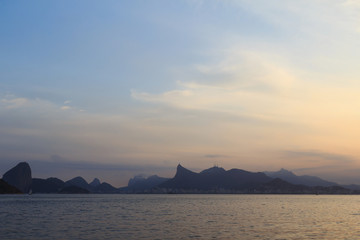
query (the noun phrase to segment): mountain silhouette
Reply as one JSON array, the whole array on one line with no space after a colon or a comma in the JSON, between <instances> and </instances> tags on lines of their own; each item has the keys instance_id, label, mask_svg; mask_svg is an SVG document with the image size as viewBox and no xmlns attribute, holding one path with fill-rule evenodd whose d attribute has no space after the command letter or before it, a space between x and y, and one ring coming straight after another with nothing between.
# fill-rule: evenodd
<instances>
[{"instance_id":1,"label":"mountain silhouette","mask_svg":"<svg viewBox=\"0 0 360 240\"><path fill-rule=\"evenodd\" d=\"M106 182L100 183L100 180L96 178L89 184L85 179L80 176L76 177L65 182L57 178L53 177L45 179L37 178L31 178L31 169L29 164L25 162L22 162L17 165L5 173L0 183L0 193L29 193L30 189L32 190L32 193L119 193L119 190Z\"/></svg>"},{"instance_id":2,"label":"mountain silhouette","mask_svg":"<svg viewBox=\"0 0 360 240\"><path fill-rule=\"evenodd\" d=\"M57 193L62 190L65 186L65 182L57 178L39 179L41 178L33 178L32 189L34 194L35 193Z\"/></svg>"},{"instance_id":3,"label":"mountain silhouette","mask_svg":"<svg viewBox=\"0 0 360 240\"><path fill-rule=\"evenodd\" d=\"M94 178L93 180L89 185L93 186L91 187L96 187L100 185L101 183L99 179L98 178Z\"/></svg>"},{"instance_id":4,"label":"mountain silhouette","mask_svg":"<svg viewBox=\"0 0 360 240\"><path fill-rule=\"evenodd\" d=\"M118 191L119 190L108 183L104 182L100 184L96 184L101 182L100 181L100 180L96 178L92 181L92 184L87 183L87 181L83 178L79 176L65 182L65 186L75 186L80 188L85 189L91 193L117 193Z\"/></svg>"},{"instance_id":5,"label":"mountain silhouette","mask_svg":"<svg viewBox=\"0 0 360 240\"><path fill-rule=\"evenodd\" d=\"M82 188L88 190L89 192L92 188L87 182L85 179L79 176L77 177L76 177L65 182L65 186L67 187L70 186L74 186Z\"/></svg>"},{"instance_id":6,"label":"mountain silhouette","mask_svg":"<svg viewBox=\"0 0 360 240\"><path fill-rule=\"evenodd\" d=\"M232 169L227 171L221 168L217 167L210 168L198 173L193 172L183 167L179 164L177 167L177 171L175 177L159 185L159 188L177 189L190 190L203 190L201 191L217 190L224 189L222 190L248 191L259 186L264 183L268 182L272 180L272 178L267 176L263 173L254 173L243 170L237 169Z\"/></svg>"},{"instance_id":7,"label":"mountain silhouette","mask_svg":"<svg viewBox=\"0 0 360 240\"><path fill-rule=\"evenodd\" d=\"M139 176L130 179L127 187L120 188L118 189L105 182L101 183L99 179L95 178L90 184L80 176L76 177L65 182L57 178L52 177L45 179L35 178L31 180L31 168L25 161L17 165L5 173L3 181L0 178L0 193L27 193L31 189L36 193L64 193L68 194L77 193L231 193L254 194L360 194L360 192L354 184L354 189L349 189L339 185L327 186L334 183L323 180L317 177L307 176L297 176L288 170L282 169L277 172L266 172L268 175L262 172L251 172L239 169L226 170L216 166L197 173L185 168L179 164L175 176L170 179L161 177L154 175L147 178ZM283 179L278 177L274 178L267 175L283 177ZM302 184L293 184L295 183L304 183Z\"/></svg>"},{"instance_id":8,"label":"mountain silhouette","mask_svg":"<svg viewBox=\"0 0 360 240\"><path fill-rule=\"evenodd\" d=\"M133 193L143 192L151 189L155 187L168 180L169 180L169 178L165 178L157 176L158 175L154 175L146 178L142 176L136 176L128 181L128 186L120 189L122 192Z\"/></svg>"},{"instance_id":9,"label":"mountain silhouette","mask_svg":"<svg viewBox=\"0 0 360 240\"><path fill-rule=\"evenodd\" d=\"M0 179L0 194L10 194L23 193L20 190L4 181L5 180Z\"/></svg>"},{"instance_id":10,"label":"mountain silhouette","mask_svg":"<svg viewBox=\"0 0 360 240\"><path fill-rule=\"evenodd\" d=\"M324 180L318 177L305 175L301 176L296 175L292 172L282 168L281 170L273 172L264 172L266 175L275 178L279 178L283 180L293 184L297 184L309 186L322 186L326 187L338 185L337 183Z\"/></svg>"},{"instance_id":11,"label":"mountain silhouette","mask_svg":"<svg viewBox=\"0 0 360 240\"><path fill-rule=\"evenodd\" d=\"M22 192L25 193L29 193L32 185L32 182L31 169L28 163L26 162L21 162L14 167L8 171L3 175L3 180L12 186L16 187L18 189Z\"/></svg>"},{"instance_id":12,"label":"mountain silhouette","mask_svg":"<svg viewBox=\"0 0 360 240\"><path fill-rule=\"evenodd\" d=\"M293 184L279 178L273 178L268 176L264 173L258 172L250 172L239 169L232 169L227 171L222 168L214 167L204 170L199 173L193 172L183 167L179 164L177 167L177 171L174 177L163 183L153 190L154 193L232 193L255 194L359 194L359 191L352 190L339 186L309 186L298 184Z\"/></svg>"},{"instance_id":13,"label":"mountain silhouette","mask_svg":"<svg viewBox=\"0 0 360 240\"><path fill-rule=\"evenodd\" d=\"M118 193L119 191L118 189L114 187L110 184L105 182L102 183L93 188L91 192L94 193L108 193L106 194L113 193Z\"/></svg>"}]
</instances>

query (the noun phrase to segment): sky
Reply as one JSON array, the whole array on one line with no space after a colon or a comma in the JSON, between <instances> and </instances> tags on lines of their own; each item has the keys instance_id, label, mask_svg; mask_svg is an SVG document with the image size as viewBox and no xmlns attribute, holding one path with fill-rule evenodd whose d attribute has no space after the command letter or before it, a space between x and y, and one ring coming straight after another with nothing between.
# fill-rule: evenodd
<instances>
[{"instance_id":1,"label":"sky","mask_svg":"<svg viewBox=\"0 0 360 240\"><path fill-rule=\"evenodd\" d=\"M95 177L119 187L126 185L129 178L139 174L147 176L155 174L172 178L179 164L196 172L217 165L226 169L237 168L252 171L274 171L285 168L299 175L315 175L335 182L360 184L360 55L360 3L356 0L273 0L242 0L116 1L74 0L54 1L41 0L27 1L0 0L0 175L21 161L30 162L33 177L47 178L52 176L67 180L80 175L88 181Z\"/></svg>"}]
</instances>

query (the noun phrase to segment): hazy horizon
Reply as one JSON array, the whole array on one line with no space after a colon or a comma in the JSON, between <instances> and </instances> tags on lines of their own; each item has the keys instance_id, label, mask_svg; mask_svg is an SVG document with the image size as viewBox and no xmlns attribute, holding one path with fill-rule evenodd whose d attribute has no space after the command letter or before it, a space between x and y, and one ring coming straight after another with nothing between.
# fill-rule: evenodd
<instances>
[{"instance_id":1,"label":"hazy horizon","mask_svg":"<svg viewBox=\"0 0 360 240\"><path fill-rule=\"evenodd\" d=\"M353 0L306 1L196 0L166 1L0 1L0 169L2 174L19 162L25 161L31 163L34 177L56 177L66 180L80 175L89 181L91 177L97 177L118 187L125 185L130 177L140 174L173 177L178 163L192 170L209 168L216 164L226 169L238 168L250 171L275 171L283 168L291 170L300 175L309 174L334 182L360 184L360 153L357 146L360 141L360 60L360 4Z\"/></svg>"}]
</instances>

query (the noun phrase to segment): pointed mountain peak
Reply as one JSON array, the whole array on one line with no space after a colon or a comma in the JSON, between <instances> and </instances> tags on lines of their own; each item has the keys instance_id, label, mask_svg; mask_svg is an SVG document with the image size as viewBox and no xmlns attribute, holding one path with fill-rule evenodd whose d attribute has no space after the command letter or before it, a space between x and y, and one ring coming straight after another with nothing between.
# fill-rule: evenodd
<instances>
[{"instance_id":1,"label":"pointed mountain peak","mask_svg":"<svg viewBox=\"0 0 360 240\"><path fill-rule=\"evenodd\" d=\"M68 181L79 181L87 183L87 181L83 178L84 177L78 176Z\"/></svg>"},{"instance_id":2,"label":"pointed mountain peak","mask_svg":"<svg viewBox=\"0 0 360 240\"><path fill-rule=\"evenodd\" d=\"M177 169L177 171L175 177L177 176L181 176L185 174L195 174L195 173L187 169L182 166L180 165L182 164L178 164Z\"/></svg>"},{"instance_id":3,"label":"pointed mountain peak","mask_svg":"<svg viewBox=\"0 0 360 240\"><path fill-rule=\"evenodd\" d=\"M186 169L179 163L177 167L177 170L182 169Z\"/></svg>"},{"instance_id":4,"label":"pointed mountain peak","mask_svg":"<svg viewBox=\"0 0 360 240\"><path fill-rule=\"evenodd\" d=\"M94 178L94 179L90 184L91 186L96 187L100 185L101 183L99 179L98 178Z\"/></svg>"},{"instance_id":5,"label":"pointed mountain peak","mask_svg":"<svg viewBox=\"0 0 360 240\"><path fill-rule=\"evenodd\" d=\"M191 172L191 171L185 168L180 164L178 164L177 169L177 171L187 171Z\"/></svg>"}]
</instances>

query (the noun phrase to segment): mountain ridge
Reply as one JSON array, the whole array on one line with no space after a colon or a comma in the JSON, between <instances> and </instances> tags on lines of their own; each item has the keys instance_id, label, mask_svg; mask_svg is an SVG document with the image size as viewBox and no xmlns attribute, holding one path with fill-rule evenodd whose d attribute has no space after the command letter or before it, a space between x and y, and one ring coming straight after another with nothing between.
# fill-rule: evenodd
<instances>
[{"instance_id":1,"label":"mountain ridge","mask_svg":"<svg viewBox=\"0 0 360 240\"><path fill-rule=\"evenodd\" d=\"M30 189L35 193L140 193L231 193L254 194L317 194L360 194L360 190L355 188L359 185L352 185L354 189L349 189L335 183L330 182L317 177L309 176L298 176L291 172L285 169L275 172L251 172L241 169L234 168L229 170L216 166L198 172L194 172L178 164L174 178L165 178L154 175L146 178L142 176L136 176L130 179L127 187L116 188L111 185L96 178L90 183L80 176L71 179L66 181L53 177L45 179L35 178L31 178L31 182ZM29 183L29 173L31 177L31 168L25 161L6 172L3 176L18 176L22 182ZM2 180L0 187L0 193L17 193L16 187ZM310 185L298 184L294 184L294 181L305 183ZM28 185L20 185L23 187L28 187ZM27 193L26 189L21 193ZM287 182L286 178L290 179ZM22 174L26 175L25 178ZM324 185L318 184L319 182Z\"/></svg>"},{"instance_id":2,"label":"mountain ridge","mask_svg":"<svg viewBox=\"0 0 360 240\"><path fill-rule=\"evenodd\" d=\"M298 184L293 184L279 178L273 178L268 176L263 172L250 172L240 169L234 169L226 170L216 167L206 169L198 173L193 172L185 168L179 164L175 176L157 187L153 192L168 193L230 193L253 194L359 194L359 191L348 189L338 185L332 186L309 186Z\"/></svg>"},{"instance_id":3,"label":"mountain ridge","mask_svg":"<svg viewBox=\"0 0 360 240\"><path fill-rule=\"evenodd\" d=\"M273 172L269 171L265 171L264 173L269 176L275 178L279 178L293 184L297 184L309 186L320 186L327 187L340 185L334 182L327 181L315 176L303 175L299 176L290 171L283 168L282 167L279 171L275 171Z\"/></svg>"}]
</instances>

